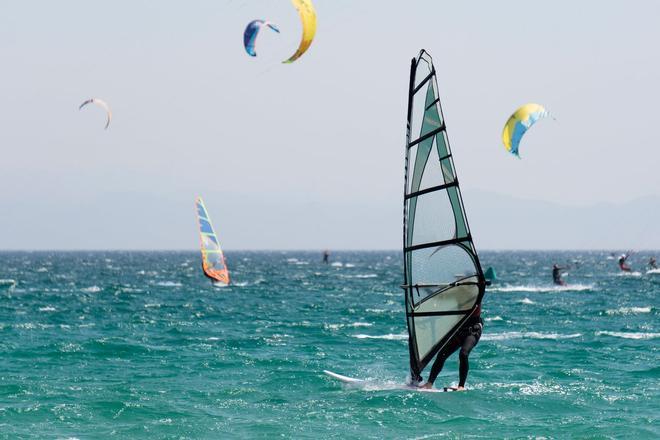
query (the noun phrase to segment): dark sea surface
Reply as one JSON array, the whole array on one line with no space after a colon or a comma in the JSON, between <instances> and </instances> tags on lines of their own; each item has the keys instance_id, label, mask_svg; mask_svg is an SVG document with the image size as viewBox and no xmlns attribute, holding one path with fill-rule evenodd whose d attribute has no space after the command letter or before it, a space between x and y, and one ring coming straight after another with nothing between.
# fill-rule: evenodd
<instances>
[{"instance_id":1,"label":"dark sea surface","mask_svg":"<svg viewBox=\"0 0 660 440\"><path fill-rule=\"evenodd\" d=\"M623 276L607 252L482 252L483 267L495 266L500 280L489 288L483 304L484 334L471 356L467 393L425 393L387 389L407 377L408 355L403 307L401 259L399 252L334 252L329 265L322 265L320 252L230 252L226 255L235 285L216 288L202 276L197 252L0 252L0 438L192 438L576 438L660 438L660 305L660 275L647 274L644 265L651 253L634 254L631 261L638 273ZM321 373L325 369L376 381L368 390L345 387ZM569 287L553 288L550 272L554 263L573 264L566 275ZM436 382L438 386L457 384L457 360L454 354Z\"/></svg>"}]
</instances>

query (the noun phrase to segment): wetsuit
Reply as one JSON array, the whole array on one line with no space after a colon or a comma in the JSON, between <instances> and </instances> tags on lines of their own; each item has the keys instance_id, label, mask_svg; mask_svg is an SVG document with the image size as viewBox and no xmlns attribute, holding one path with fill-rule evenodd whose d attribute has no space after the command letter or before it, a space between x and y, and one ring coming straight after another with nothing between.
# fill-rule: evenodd
<instances>
[{"instance_id":1,"label":"wetsuit","mask_svg":"<svg viewBox=\"0 0 660 440\"><path fill-rule=\"evenodd\" d=\"M458 331L438 353L429 375L428 382L433 383L442 369L447 358L460 348L459 359L459 386L464 387L467 377L469 369L469 363L468 358L471 351L477 344L481 336L483 327L483 321L480 316L480 306L479 305L473 314Z\"/></svg>"},{"instance_id":2,"label":"wetsuit","mask_svg":"<svg viewBox=\"0 0 660 440\"><path fill-rule=\"evenodd\" d=\"M629 272L631 271L631 268L625 264L627 259L627 256L623 256L618 259L619 266L622 271Z\"/></svg>"},{"instance_id":3,"label":"wetsuit","mask_svg":"<svg viewBox=\"0 0 660 440\"><path fill-rule=\"evenodd\" d=\"M561 278L561 272L562 268L554 266L552 271L552 275L554 284L561 285L565 284L564 283L564 282Z\"/></svg>"}]
</instances>

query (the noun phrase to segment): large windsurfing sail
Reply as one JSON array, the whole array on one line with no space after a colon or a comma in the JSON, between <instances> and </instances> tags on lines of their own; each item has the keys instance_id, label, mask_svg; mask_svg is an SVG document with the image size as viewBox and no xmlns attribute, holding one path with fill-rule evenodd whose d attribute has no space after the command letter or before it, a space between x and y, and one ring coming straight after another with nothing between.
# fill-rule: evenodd
<instances>
[{"instance_id":1,"label":"large windsurfing sail","mask_svg":"<svg viewBox=\"0 0 660 440\"><path fill-rule=\"evenodd\" d=\"M481 302L486 284L467 221L446 130L445 120L440 103L435 70L430 55L423 50L412 60L407 119L403 229L404 275L405 303L409 338L410 365L412 378L417 378L436 353L448 342Z\"/></svg>"},{"instance_id":2,"label":"large windsurfing sail","mask_svg":"<svg viewBox=\"0 0 660 440\"><path fill-rule=\"evenodd\" d=\"M204 274L215 282L222 284L228 285L230 281L229 274L223 252L222 252L219 241L211 223L211 221L203 201L201 197L198 197L195 202L197 214L200 236L202 260L202 265Z\"/></svg>"}]
</instances>

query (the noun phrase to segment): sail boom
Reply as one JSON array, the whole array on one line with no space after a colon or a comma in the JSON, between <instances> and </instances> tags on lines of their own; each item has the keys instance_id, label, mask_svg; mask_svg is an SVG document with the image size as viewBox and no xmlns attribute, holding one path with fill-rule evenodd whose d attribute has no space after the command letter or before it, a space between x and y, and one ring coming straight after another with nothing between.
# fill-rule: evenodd
<instances>
[{"instance_id":1,"label":"sail boom","mask_svg":"<svg viewBox=\"0 0 660 440\"><path fill-rule=\"evenodd\" d=\"M464 315L472 313L473 309L468 310L452 311L447 311L425 312L414 312L406 313L406 316L411 317L441 316L460 315Z\"/></svg>"}]
</instances>

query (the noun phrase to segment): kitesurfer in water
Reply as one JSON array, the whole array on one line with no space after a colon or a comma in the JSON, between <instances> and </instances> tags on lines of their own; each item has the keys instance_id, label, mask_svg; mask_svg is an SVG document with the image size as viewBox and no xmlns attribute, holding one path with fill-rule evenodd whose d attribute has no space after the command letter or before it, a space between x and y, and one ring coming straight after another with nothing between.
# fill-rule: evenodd
<instances>
[{"instance_id":1,"label":"kitesurfer in water","mask_svg":"<svg viewBox=\"0 0 660 440\"><path fill-rule=\"evenodd\" d=\"M626 254L622 254L619 258L618 261L619 266L622 271L626 272L630 272L632 271L631 267L626 264L626 260L630 256Z\"/></svg>"},{"instance_id":2,"label":"kitesurfer in water","mask_svg":"<svg viewBox=\"0 0 660 440\"><path fill-rule=\"evenodd\" d=\"M422 388L431 389L438 375L441 371L447 358L460 348L459 359L459 385L454 389L460 391L464 389L468 374L469 368L469 363L468 358L472 350L477 344L481 336L483 327L483 321L480 315L481 307L479 304L470 317L448 342L438 353L435 361L431 369L427 382L419 386ZM423 379L420 376L419 381Z\"/></svg>"},{"instance_id":3,"label":"kitesurfer in water","mask_svg":"<svg viewBox=\"0 0 660 440\"><path fill-rule=\"evenodd\" d=\"M656 262L656 261L655 257L650 257L648 265L649 265L650 269L654 269L652 270L658 269Z\"/></svg>"},{"instance_id":4,"label":"kitesurfer in water","mask_svg":"<svg viewBox=\"0 0 660 440\"><path fill-rule=\"evenodd\" d=\"M561 271L565 269L561 267L556 264L553 264L552 275L554 284L562 286L566 284L564 280L561 277Z\"/></svg>"}]
</instances>

